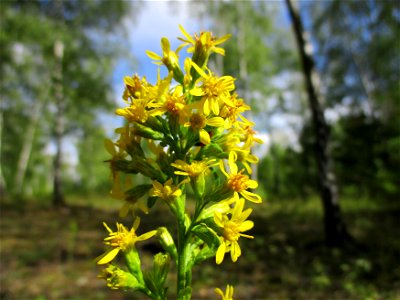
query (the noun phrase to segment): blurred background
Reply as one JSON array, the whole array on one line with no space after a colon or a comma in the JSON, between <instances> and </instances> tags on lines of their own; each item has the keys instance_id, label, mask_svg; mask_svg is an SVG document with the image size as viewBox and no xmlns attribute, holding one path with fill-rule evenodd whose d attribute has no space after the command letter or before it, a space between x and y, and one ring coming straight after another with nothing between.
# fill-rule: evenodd
<instances>
[{"instance_id":1,"label":"blurred background","mask_svg":"<svg viewBox=\"0 0 400 300\"><path fill-rule=\"evenodd\" d=\"M388 0L342 1L82 1L17 1L2 0L0 4L0 67L1 81L0 124L0 167L1 225L0 299L142 299L137 295L108 290L102 280L95 279L98 271L92 259L103 252L103 221L114 223L122 203L109 197L110 175L103 140L114 137L114 129L123 125L123 119L114 114L115 108L122 107L123 77L137 73L155 84L158 69L145 54L145 50L161 53L160 38L169 37L173 50L179 45L179 23L190 33L208 30L219 36L231 33L233 37L223 45L226 50L226 58L214 57L210 63L215 73L235 76L238 93L254 108L250 116L264 144L254 150L261 160L254 173L260 184L258 191L265 200L254 212L254 241L243 241L243 256L235 265L228 261L217 267L212 261L194 270L194 299L213 299L215 287L225 288L226 283L234 284L237 299L400 299L400 225L400 102L400 3ZM157 207L153 219L142 220L146 229L171 220ZM142 250L145 261L153 255L153 245L145 243ZM171 290L174 290L174 278L170 278Z\"/></svg>"}]
</instances>

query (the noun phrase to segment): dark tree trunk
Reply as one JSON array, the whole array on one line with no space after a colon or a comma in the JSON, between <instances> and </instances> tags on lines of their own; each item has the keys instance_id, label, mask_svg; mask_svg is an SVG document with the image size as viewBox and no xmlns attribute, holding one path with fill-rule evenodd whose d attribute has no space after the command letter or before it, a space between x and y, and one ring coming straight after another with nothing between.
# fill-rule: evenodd
<instances>
[{"instance_id":1,"label":"dark tree trunk","mask_svg":"<svg viewBox=\"0 0 400 300\"><path fill-rule=\"evenodd\" d=\"M65 201L62 186L62 141L64 134L64 111L65 107L63 85L63 65L64 43L57 37L54 43L54 56L55 60L54 69L54 80L53 85L55 102L56 106L55 131L56 152L54 160L53 197L53 206L57 207L65 205ZM62 25L63 21L63 4L62 0L56 0L54 3L54 17L61 27Z\"/></svg>"},{"instance_id":2,"label":"dark tree trunk","mask_svg":"<svg viewBox=\"0 0 400 300\"><path fill-rule=\"evenodd\" d=\"M347 230L341 214L335 178L329 167L328 143L329 137L329 129L324 116L323 110L321 106L321 96L317 91L319 87L318 75L316 71L311 51L311 45L307 39L307 32L304 30L301 18L297 9L293 4L291 0L286 0L287 7L292 21L292 25L298 47L301 60L312 118L315 138L315 156L318 168L318 178L321 196L324 212L324 222L326 242L328 246L342 246L349 238Z\"/></svg>"},{"instance_id":3,"label":"dark tree trunk","mask_svg":"<svg viewBox=\"0 0 400 300\"><path fill-rule=\"evenodd\" d=\"M63 96L62 73L63 44L61 41L57 40L54 45L55 62L54 75L54 93L56 105L55 133L56 147L56 152L54 160L53 197L53 206L59 207L65 205L64 194L63 196L62 185L62 141L64 133L64 101Z\"/></svg>"}]
</instances>

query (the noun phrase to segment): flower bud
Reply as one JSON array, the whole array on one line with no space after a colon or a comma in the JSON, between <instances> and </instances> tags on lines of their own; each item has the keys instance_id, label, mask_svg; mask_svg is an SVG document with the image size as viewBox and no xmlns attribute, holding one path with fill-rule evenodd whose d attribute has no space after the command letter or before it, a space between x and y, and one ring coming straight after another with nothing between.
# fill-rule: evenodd
<instances>
[{"instance_id":1,"label":"flower bud","mask_svg":"<svg viewBox=\"0 0 400 300\"><path fill-rule=\"evenodd\" d=\"M125 290L132 289L136 289L141 288L141 286L136 278L131 274L113 265L110 265L110 266L102 270L100 275L97 277L102 278L103 278L107 281L107 286L112 289L121 289Z\"/></svg>"},{"instance_id":2,"label":"flower bud","mask_svg":"<svg viewBox=\"0 0 400 300\"><path fill-rule=\"evenodd\" d=\"M167 253L171 255L172 258L176 260L177 258L177 250L173 239L171 235L166 227L159 227L157 231L157 235L162 246Z\"/></svg>"}]
</instances>

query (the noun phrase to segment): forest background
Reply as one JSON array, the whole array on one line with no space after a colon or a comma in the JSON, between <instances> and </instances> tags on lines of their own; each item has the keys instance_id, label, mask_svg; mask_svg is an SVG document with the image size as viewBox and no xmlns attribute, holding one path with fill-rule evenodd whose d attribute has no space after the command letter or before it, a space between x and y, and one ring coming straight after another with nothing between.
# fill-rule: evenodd
<instances>
[{"instance_id":1,"label":"forest background","mask_svg":"<svg viewBox=\"0 0 400 300\"><path fill-rule=\"evenodd\" d=\"M123 77L137 73L152 82L156 80L155 67L145 55L145 49L160 53L159 40L165 35L176 48L179 23L190 33L209 29L219 36L231 32L232 38L224 44L226 58L217 57L211 62L214 72L235 76L239 94L253 107L251 118L264 144L255 150L261 161L253 173L260 183L258 191L265 198L261 209L256 209L255 244L246 243L243 258L233 266L223 264L216 279L214 266L211 262L196 273L195 297L209 299L215 287L230 281L236 286L238 299L328 299L397 299L400 295L399 241L400 191L399 173L400 167L400 4L395 1L166 1L16 1L0 1L0 64L1 86L0 119L0 167L1 225L0 297L6 299L125 299L122 293L108 291L103 282L95 278L97 270L91 260L103 251L101 221L114 220L122 203L110 197L110 172L105 161L108 157L103 145L104 138L113 138L114 129L122 125L121 119L114 114L115 109L122 106ZM150 256L155 246L147 243L142 250ZM166 221L160 207L156 223Z\"/></svg>"}]
</instances>

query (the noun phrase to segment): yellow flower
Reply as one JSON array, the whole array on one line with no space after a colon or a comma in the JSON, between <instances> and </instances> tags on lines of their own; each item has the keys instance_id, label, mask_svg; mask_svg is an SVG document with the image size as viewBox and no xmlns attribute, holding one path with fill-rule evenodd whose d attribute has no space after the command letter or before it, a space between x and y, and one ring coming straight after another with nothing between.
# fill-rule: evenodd
<instances>
[{"instance_id":1,"label":"yellow flower","mask_svg":"<svg viewBox=\"0 0 400 300\"><path fill-rule=\"evenodd\" d=\"M238 172L238 168L235 162L237 158L236 153L232 151L229 155L229 162L228 162L230 170L230 175L225 171L225 167L222 160L220 162L220 167L221 171L228 179L227 186L234 191L234 198L237 199L239 198L239 194L249 201L256 203L261 203L262 201L261 197L254 193L247 191L248 187L252 189L259 187L257 181L249 179L248 175L244 175L242 170Z\"/></svg>"},{"instance_id":2,"label":"yellow flower","mask_svg":"<svg viewBox=\"0 0 400 300\"><path fill-rule=\"evenodd\" d=\"M184 43L181 47L188 45L192 45L188 50L189 53L198 51L199 52L204 52L208 54L208 55L213 52L223 55L225 54L224 49L216 46L224 42L232 36L230 35L226 35L218 39L217 37L213 36L211 32L201 32L200 35L195 34L193 37L189 35L181 25L178 25L185 38L177 38L180 40L184 42Z\"/></svg>"},{"instance_id":3,"label":"yellow flower","mask_svg":"<svg viewBox=\"0 0 400 300\"><path fill-rule=\"evenodd\" d=\"M234 78L230 76L226 76L218 77L212 75L211 71L207 74L199 67L192 61L192 65L200 75L202 77L199 79L202 83L202 85L194 88L189 92L195 96L202 96L202 110L205 115L209 115L211 111L216 115L220 115L220 106L227 102L230 103L230 92L234 90Z\"/></svg>"},{"instance_id":4,"label":"yellow flower","mask_svg":"<svg viewBox=\"0 0 400 300\"><path fill-rule=\"evenodd\" d=\"M151 51L146 51L146 53L150 58L154 59L156 64L160 65L162 63L166 66L171 73L173 73L174 79L178 81L178 82L182 82L183 76L183 74L179 64L179 59L178 54L180 50L183 46L180 46L175 52L171 51L170 46L169 40L167 38L163 37L161 40L161 45L163 53L162 57Z\"/></svg>"},{"instance_id":5,"label":"yellow flower","mask_svg":"<svg viewBox=\"0 0 400 300\"><path fill-rule=\"evenodd\" d=\"M143 241L148 239L155 235L158 232L155 230L148 232L139 236L136 235L136 231L140 223L140 218L137 217L134 222L133 226L130 230L122 224L117 222L116 224L117 228L117 232L114 232L108 227L106 223L103 224L109 233L109 237L104 239L104 243L112 247L113 248L97 258L97 264L106 264L112 261L117 255L120 251L124 252L134 247L136 242Z\"/></svg>"},{"instance_id":6,"label":"yellow flower","mask_svg":"<svg viewBox=\"0 0 400 300\"><path fill-rule=\"evenodd\" d=\"M233 300L233 294L234 290L233 286L232 286L228 284L226 289L225 293L220 289L219 288L215 288L215 292L221 296L222 297L221 300Z\"/></svg>"},{"instance_id":7,"label":"yellow flower","mask_svg":"<svg viewBox=\"0 0 400 300\"><path fill-rule=\"evenodd\" d=\"M153 181L153 188L150 190L149 195L154 197L155 196L160 198L166 201L171 201L182 194L182 190L178 189L182 184L187 183L187 179L183 181L177 186L172 185L172 178L170 178L170 179L163 184L162 184L157 181Z\"/></svg>"},{"instance_id":8,"label":"yellow flower","mask_svg":"<svg viewBox=\"0 0 400 300\"><path fill-rule=\"evenodd\" d=\"M236 98L239 96L235 93L230 97L230 101L225 102L225 104L222 108L220 114L220 116L226 119L226 124L225 128L229 128L234 125L237 121L237 117L243 112L251 109L248 105L244 103L243 99L239 98Z\"/></svg>"},{"instance_id":9,"label":"yellow flower","mask_svg":"<svg viewBox=\"0 0 400 300\"><path fill-rule=\"evenodd\" d=\"M130 107L122 108L120 108L116 110L116 114L124 117L130 122L136 122L143 123L147 121L149 115L146 109L147 101L141 100L137 100L133 103L132 103Z\"/></svg>"},{"instance_id":10,"label":"yellow flower","mask_svg":"<svg viewBox=\"0 0 400 300\"><path fill-rule=\"evenodd\" d=\"M230 220L226 214L222 214L218 212L215 212L214 217L214 221L222 230L221 244L217 250L216 257L216 263L218 264L222 263L226 252L230 252L231 258L233 262L236 262L238 258L241 254L241 250L239 245L238 240L241 236L252 239L255 237L241 233L251 229L255 225L251 220L246 220L253 210L250 208L243 211L244 205L244 199L240 197L236 202L235 206L232 211Z\"/></svg>"},{"instance_id":11,"label":"yellow flower","mask_svg":"<svg viewBox=\"0 0 400 300\"><path fill-rule=\"evenodd\" d=\"M205 115L198 112L193 112L190 116L189 121L184 124L185 127L190 127L195 130L199 130L199 134L200 142L206 145L210 143L211 141L211 137L209 133L204 129L206 126L219 127L223 127L224 125L224 119L220 117L209 117Z\"/></svg>"},{"instance_id":12,"label":"yellow flower","mask_svg":"<svg viewBox=\"0 0 400 300\"><path fill-rule=\"evenodd\" d=\"M252 174L252 170L250 164L254 164L258 163L259 160L257 156L251 154L250 150L244 150L237 147L238 148L231 149L236 153L237 157L237 160L241 162L244 166L249 174Z\"/></svg>"},{"instance_id":13,"label":"yellow flower","mask_svg":"<svg viewBox=\"0 0 400 300\"><path fill-rule=\"evenodd\" d=\"M250 149L254 144L255 143L263 144L263 141L255 136L257 132L253 130L254 123L251 122L246 120L241 126L240 130L241 130L244 136L244 140L243 138L244 143L243 148L248 149Z\"/></svg>"},{"instance_id":14,"label":"yellow flower","mask_svg":"<svg viewBox=\"0 0 400 300\"><path fill-rule=\"evenodd\" d=\"M145 78L141 78L137 75L135 75L131 77L127 76L124 77L125 88L123 96L123 99L126 101L134 99L142 98L144 93L145 93L145 88L148 84L148 83Z\"/></svg>"},{"instance_id":15,"label":"yellow flower","mask_svg":"<svg viewBox=\"0 0 400 300\"><path fill-rule=\"evenodd\" d=\"M163 114L167 112L176 117L180 116L181 111L185 108L185 97L183 93L183 89L181 85L178 85L174 90L173 92L169 94L162 98L161 98L163 101L156 103L152 104L152 108L153 106L155 108L153 112L159 112Z\"/></svg>"},{"instance_id":16,"label":"yellow flower","mask_svg":"<svg viewBox=\"0 0 400 300\"><path fill-rule=\"evenodd\" d=\"M209 160L195 161L194 161L190 164L186 163L186 162L181 160L177 160L173 163L171 165L176 168L180 170L181 171L175 171L174 174L179 175L188 176L194 179L204 175L204 174L208 172L209 167L217 165L217 163L215 163L216 159L207 159Z\"/></svg>"},{"instance_id":17,"label":"yellow flower","mask_svg":"<svg viewBox=\"0 0 400 300\"><path fill-rule=\"evenodd\" d=\"M126 98L130 100L130 106L123 108L116 109L116 114L125 117L130 122L145 123L149 116L156 116L162 114L162 111L152 109L155 105L154 103L163 98L168 91L170 83L172 79L172 73L162 80L159 77L157 84L153 86L147 82L144 78L140 81L140 78L136 76L131 78L126 76L124 79L128 93L124 93L124 99Z\"/></svg>"}]
</instances>

